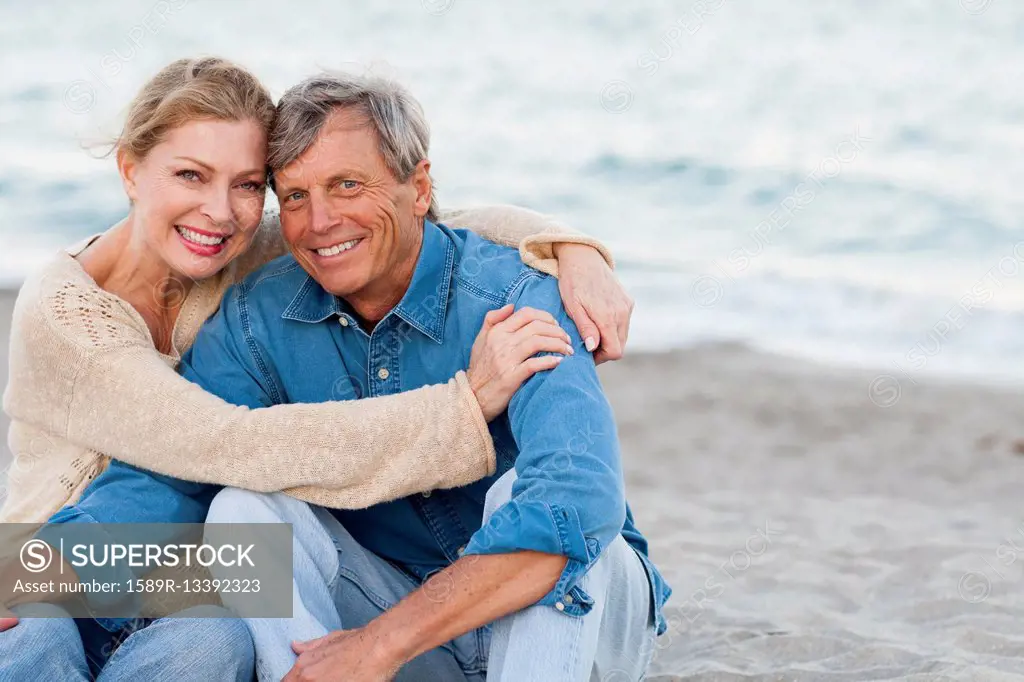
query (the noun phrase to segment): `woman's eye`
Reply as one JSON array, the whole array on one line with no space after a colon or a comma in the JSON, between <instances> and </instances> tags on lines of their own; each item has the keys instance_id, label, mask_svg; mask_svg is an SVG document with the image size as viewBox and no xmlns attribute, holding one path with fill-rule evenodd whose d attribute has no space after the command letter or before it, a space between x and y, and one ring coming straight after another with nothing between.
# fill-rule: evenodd
<instances>
[{"instance_id":1,"label":"woman's eye","mask_svg":"<svg viewBox=\"0 0 1024 682\"><path fill-rule=\"evenodd\" d=\"M193 170L186 169L177 172L176 175L188 181L194 181L200 179L199 173Z\"/></svg>"},{"instance_id":2,"label":"woman's eye","mask_svg":"<svg viewBox=\"0 0 1024 682\"><path fill-rule=\"evenodd\" d=\"M264 184L259 182L253 181L249 181L242 184L241 187L249 191L256 192L262 192L264 189Z\"/></svg>"}]
</instances>

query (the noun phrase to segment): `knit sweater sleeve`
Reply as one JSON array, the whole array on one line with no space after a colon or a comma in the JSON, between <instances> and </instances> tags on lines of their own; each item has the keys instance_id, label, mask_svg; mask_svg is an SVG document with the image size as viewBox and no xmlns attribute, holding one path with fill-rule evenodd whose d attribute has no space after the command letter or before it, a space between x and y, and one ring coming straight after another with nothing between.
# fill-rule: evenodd
<instances>
[{"instance_id":1,"label":"knit sweater sleeve","mask_svg":"<svg viewBox=\"0 0 1024 682\"><path fill-rule=\"evenodd\" d=\"M170 361L154 349L144 325L121 300L82 282L62 281L42 292L37 308L23 312L12 350L12 378L4 403L12 417L35 425L79 445L142 468L181 479L263 491L282 491L312 503L340 508L360 508L422 491L464 485L495 472L495 454L485 421L464 372L445 383L390 396L352 401L282 405L254 409L231 405L178 375Z\"/></svg>"},{"instance_id":2,"label":"knit sweater sleeve","mask_svg":"<svg viewBox=\"0 0 1024 682\"><path fill-rule=\"evenodd\" d=\"M548 215L512 205L495 205L452 210L442 213L441 221L450 227L460 227L470 229L486 239L507 246L518 247L523 261L528 266L554 276L558 276L558 261L554 254L554 246L559 243L576 243L588 245L598 250L610 266L614 268L614 259L609 249L597 239L568 227Z\"/></svg>"},{"instance_id":3,"label":"knit sweater sleeve","mask_svg":"<svg viewBox=\"0 0 1024 682\"><path fill-rule=\"evenodd\" d=\"M554 276L558 275L558 261L554 254L554 246L559 243L576 243L588 245L598 250L610 266L614 267L614 259L609 249L599 240L562 224L550 216L528 209L510 205L492 205L443 211L440 221L452 228L466 228L495 243L518 248L524 263L533 268ZM230 266L229 282L238 282L263 265L286 252L286 247L280 235L280 214L267 212L249 249Z\"/></svg>"}]
</instances>

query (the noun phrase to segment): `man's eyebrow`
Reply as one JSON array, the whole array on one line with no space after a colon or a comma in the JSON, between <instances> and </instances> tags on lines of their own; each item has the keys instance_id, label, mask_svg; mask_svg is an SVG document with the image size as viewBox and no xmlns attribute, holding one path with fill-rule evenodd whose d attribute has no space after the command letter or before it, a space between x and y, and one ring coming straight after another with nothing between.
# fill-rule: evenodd
<instances>
[{"instance_id":1,"label":"man's eyebrow","mask_svg":"<svg viewBox=\"0 0 1024 682\"><path fill-rule=\"evenodd\" d=\"M341 181L353 178L353 173L347 170L343 170L332 175L326 180L325 186L329 187L333 187Z\"/></svg>"},{"instance_id":2,"label":"man's eyebrow","mask_svg":"<svg viewBox=\"0 0 1024 682\"><path fill-rule=\"evenodd\" d=\"M295 185L285 184L283 185L278 182L274 176L272 176L272 182L275 192L286 195L296 191L306 191L303 189Z\"/></svg>"}]
</instances>

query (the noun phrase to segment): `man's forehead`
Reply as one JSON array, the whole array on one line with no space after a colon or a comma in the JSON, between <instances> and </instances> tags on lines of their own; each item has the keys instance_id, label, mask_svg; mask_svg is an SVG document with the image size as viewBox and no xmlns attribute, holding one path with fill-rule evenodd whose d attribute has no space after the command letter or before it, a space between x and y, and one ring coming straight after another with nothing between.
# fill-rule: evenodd
<instances>
[{"instance_id":1,"label":"man's forehead","mask_svg":"<svg viewBox=\"0 0 1024 682\"><path fill-rule=\"evenodd\" d=\"M336 107L327 117L321 130L320 135L343 131L373 130L370 118L362 108L354 106Z\"/></svg>"},{"instance_id":2,"label":"man's forehead","mask_svg":"<svg viewBox=\"0 0 1024 682\"><path fill-rule=\"evenodd\" d=\"M278 173L282 180L299 178L305 176L312 179L309 175L315 168L327 173L352 165L365 166L369 160L368 155L379 156L379 148L375 129L366 114L353 107L336 110L329 115L311 145L291 163L281 169ZM369 163L376 165L377 158Z\"/></svg>"},{"instance_id":3,"label":"man's forehead","mask_svg":"<svg viewBox=\"0 0 1024 682\"><path fill-rule=\"evenodd\" d=\"M349 156L348 152L361 153L377 147L375 130L366 116L356 111L339 111L331 114L322 126L313 142L296 160L301 164L324 159L320 151L329 147L332 156Z\"/></svg>"}]
</instances>

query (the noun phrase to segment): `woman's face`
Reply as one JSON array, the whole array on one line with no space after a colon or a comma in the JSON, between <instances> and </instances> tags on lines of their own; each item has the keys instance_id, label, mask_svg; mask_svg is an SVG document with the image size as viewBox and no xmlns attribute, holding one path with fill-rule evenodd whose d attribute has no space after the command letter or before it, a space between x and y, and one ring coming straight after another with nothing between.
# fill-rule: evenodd
<instances>
[{"instance_id":1,"label":"woman's face","mask_svg":"<svg viewBox=\"0 0 1024 682\"><path fill-rule=\"evenodd\" d=\"M196 280L213 276L249 247L261 220L265 196L267 139L263 128L254 121L227 121L204 119L189 122L173 130L140 161L122 154L119 163L126 191L133 202L133 241L156 254L177 274Z\"/></svg>"}]
</instances>

